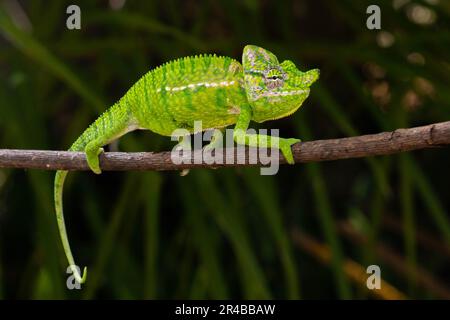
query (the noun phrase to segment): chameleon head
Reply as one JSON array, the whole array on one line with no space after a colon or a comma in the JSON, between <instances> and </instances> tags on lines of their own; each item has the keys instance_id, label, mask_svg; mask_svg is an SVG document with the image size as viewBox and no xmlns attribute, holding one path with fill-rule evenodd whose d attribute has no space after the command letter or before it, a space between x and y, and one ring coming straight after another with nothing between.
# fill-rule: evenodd
<instances>
[{"instance_id":1,"label":"chameleon head","mask_svg":"<svg viewBox=\"0 0 450 320\"><path fill-rule=\"evenodd\" d=\"M244 72L244 83L248 99L252 108L253 114L252 119L257 122L277 119L289 116L297 110L308 96L310 91L309 87L319 78L319 69L314 69L304 72L298 70L294 63L290 60L286 60L280 63L275 55L263 48L252 45L248 45L244 48L242 61Z\"/></svg>"}]
</instances>

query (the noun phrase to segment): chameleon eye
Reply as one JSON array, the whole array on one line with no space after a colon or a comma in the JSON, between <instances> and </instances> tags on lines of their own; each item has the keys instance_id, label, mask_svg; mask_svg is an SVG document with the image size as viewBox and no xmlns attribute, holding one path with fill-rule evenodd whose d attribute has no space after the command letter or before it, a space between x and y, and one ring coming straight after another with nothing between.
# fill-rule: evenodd
<instances>
[{"instance_id":1,"label":"chameleon eye","mask_svg":"<svg viewBox=\"0 0 450 320\"><path fill-rule=\"evenodd\" d=\"M271 68L266 71L264 75L264 81L266 86L268 90L276 89L282 86L284 82L285 78L283 71L278 68Z\"/></svg>"},{"instance_id":2,"label":"chameleon eye","mask_svg":"<svg viewBox=\"0 0 450 320\"><path fill-rule=\"evenodd\" d=\"M273 75L269 77L266 77L270 80L277 80L281 79L281 76L279 75Z\"/></svg>"},{"instance_id":3,"label":"chameleon eye","mask_svg":"<svg viewBox=\"0 0 450 320\"><path fill-rule=\"evenodd\" d=\"M265 79L271 81L283 80L284 78L284 76L282 70L279 69L281 68L273 68L268 70L267 70L265 74Z\"/></svg>"}]
</instances>

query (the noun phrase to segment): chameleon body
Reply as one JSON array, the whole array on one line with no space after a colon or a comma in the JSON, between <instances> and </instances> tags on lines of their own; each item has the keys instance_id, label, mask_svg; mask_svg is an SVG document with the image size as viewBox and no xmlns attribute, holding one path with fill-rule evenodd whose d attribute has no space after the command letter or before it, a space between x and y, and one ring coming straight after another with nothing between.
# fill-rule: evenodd
<instances>
[{"instance_id":1,"label":"chameleon body","mask_svg":"<svg viewBox=\"0 0 450 320\"><path fill-rule=\"evenodd\" d=\"M298 109L309 95L309 87L319 78L319 69L314 69L304 73L298 70L292 61L286 60L280 63L274 54L260 47L248 45L244 49L241 63L231 58L212 55L205 55L183 58L167 63L149 72L136 82L122 98L91 124L69 149L71 151L85 151L89 168L97 174L101 173L98 156L103 151L102 147L130 131L144 129L169 137L175 129L182 128L194 132L194 121L202 120L202 129L221 128L234 124L234 140L238 143L257 147L262 141L280 150L289 163L293 163L291 145L301 140L257 135L257 139L250 139L251 135L246 133L250 120L260 122L287 117ZM57 171L54 186L54 191L56 214L63 247L75 278L78 282L83 283L86 278L86 267L82 277L75 266L68 239L64 222L62 202L63 184L68 171ZM208 148L214 148L214 137Z\"/></svg>"}]
</instances>

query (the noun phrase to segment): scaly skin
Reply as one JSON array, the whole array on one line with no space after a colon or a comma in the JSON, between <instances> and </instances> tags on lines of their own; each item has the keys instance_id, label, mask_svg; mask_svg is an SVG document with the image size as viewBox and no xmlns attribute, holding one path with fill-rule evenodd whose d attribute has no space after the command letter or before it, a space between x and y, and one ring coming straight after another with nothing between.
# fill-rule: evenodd
<instances>
[{"instance_id":1,"label":"scaly skin","mask_svg":"<svg viewBox=\"0 0 450 320\"><path fill-rule=\"evenodd\" d=\"M194 133L194 121L202 121L203 129L221 128L234 124L234 140L238 143L256 147L261 146L279 148L289 163L293 163L291 145L301 140L289 139L259 135L254 136L246 133L250 121L260 122L287 117L298 109L309 95L309 88L318 78L320 70L316 69L305 72L300 72L290 60L279 63L275 55L260 47L249 45L244 48L242 65L234 59L210 55L182 58L165 64L147 73L115 104L98 118L71 146L70 151L84 151L90 168L97 174L101 173L98 156L103 151L102 147L130 131L138 129L146 129L169 137L175 129L182 128ZM68 171L57 171L54 186L55 206L59 230L66 255L76 280L80 283L86 282L86 267L82 277L76 269L67 236L64 220L62 202L63 184Z\"/></svg>"}]
</instances>

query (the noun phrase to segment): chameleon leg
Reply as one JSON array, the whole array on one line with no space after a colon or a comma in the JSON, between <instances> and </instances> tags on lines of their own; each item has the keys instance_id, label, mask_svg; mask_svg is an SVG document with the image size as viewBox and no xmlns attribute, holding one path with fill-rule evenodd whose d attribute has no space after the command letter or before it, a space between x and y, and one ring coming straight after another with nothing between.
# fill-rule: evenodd
<instances>
[{"instance_id":1,"label":"chameleon leg","mask_svg":"<svg viewBox=\"0 0 450 320\"><path fill-rule=\"evenodd\" d=\"M205 146L204 149L206 151L211 151L218 148L223 148L223 129L214 129L212 138L211 139L210 143Z\"/></svg>"},{"instance_id":2,"label":"chameleon leg","mask_svg":"<svg viewBox=\"0 0 450 320\"><path fill-rule=\"evenodd\" d=\"M213 135L212 135L210 143L204 146L203 150L203 154L207 153L211 154L213 150L220 149L224 148L223 147L223 135L224 129L213 129ZM211 168L214 169L218 169L216 168Z\"/></svg>"},{"instance_id":3,"label":"chameleon leg","mask_svg":"<svg viewBox=\"0 0 450 320\"><path fill-rule=\"evenodd\" d=\"M290 138L287 139L283 138L267 136L268 135L248 134L246 133L249 123L251 119L251 108L246 105L241 108L241 112L235 126L233 136L235 142L239 144L243 144L254 147L276 148L280 150L286 159L289 164L294 164L294 161L292 153L291 146L292 145L301 141L300 139Z\"/></svg>"},{"instance_id":4,"label":"chameleon leg","mask_svg":"<svg viewBox=\"0 0 450 320\"><path fill-rule=\"evenodd\" d=\"M101 115L79 138L71 147L71 151L84 151L86 154L86 159L89 166L92 171L97 174L101 174L101 169L99 163L99 155L104 151L102 147L116 140L125 134L136 129L137 129L137 121L129 111L127 102L117 103Z\"/></svg>"},{"instance_id":5,"label":"chameleon leg","mask_svg":"<svg viewBox=\"0 0 450 320\"><path fill-rule=\"evenodd\" d=\"M188 135L184 136L180 136L178 139L178 143L177 148L187 151L191 151L192 147L191 146L190 136Z\"/></svg>"},{"instance_id":6,"label":"chameleon leg","mask_svg":"<svg viewBox=\"0 0 450 320\"><path fill-rule=\"evenodd\" d=\"M180 148L184 152L189 151L189 153L192 149L190 138L190 136L181 136L178 141L179 141L177 148ZM180 176L186 176L189 172L191 170L187 169L183 169L180 173Z\"/></svg>"},{"instance_id":7,"label":"chameleon leg","mask_svg":"<svg viewBox=\"0 0 450 320\"><path fill-rule=\"evenodd\" d=\"M98 147L104 144L99 144L98 141L94 140L86 145L85 151L86 155L87 162L90 168L94 173L98 174L102 173L99 165L99 155L104 151L103 147Z\"/></svg>"}]
</instances>

